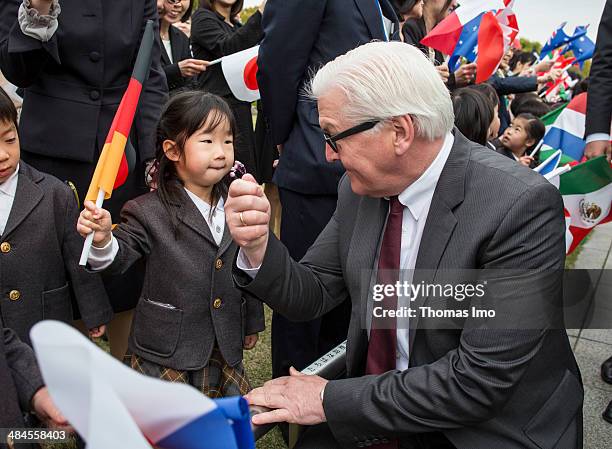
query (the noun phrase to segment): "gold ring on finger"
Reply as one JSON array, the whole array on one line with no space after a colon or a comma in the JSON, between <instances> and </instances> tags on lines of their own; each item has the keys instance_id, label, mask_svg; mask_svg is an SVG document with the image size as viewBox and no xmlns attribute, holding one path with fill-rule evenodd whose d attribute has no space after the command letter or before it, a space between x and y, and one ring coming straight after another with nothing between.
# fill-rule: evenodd
<instances>
[{"instance_id":1,"label":"gold ring on finger","mask_svg":"<svg viewBox=\"0 0 612 449\"><path fill-rule=\"evenodd\" d=\"M243 226L247 226L247 224L244 219L243 214L243 212L240 212L239 215L240 220Z\"/></svg>"}]
</instances>

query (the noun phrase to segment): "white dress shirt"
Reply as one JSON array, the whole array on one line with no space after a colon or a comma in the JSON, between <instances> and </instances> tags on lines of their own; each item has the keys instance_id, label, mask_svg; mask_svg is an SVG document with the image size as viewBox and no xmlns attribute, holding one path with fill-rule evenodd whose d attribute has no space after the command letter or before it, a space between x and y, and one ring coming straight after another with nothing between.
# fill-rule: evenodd
<instances>
[{"instance_id":1,"label":"white dress shirt","mask_svg":"<svg viewBox=\"0 0 612 449\"><path fill-rule=\"evenodd\" d=\"M434 192L441 174L452 148L454 141L454 135L448 133L438 154L432 163L420 177L398 195L399 202L405 206L402 219L402 230L400 260L400 266L402 270L414 270L421 240ZM403 322L397 322L397 357L396 368L401 371L408 369L409 355L409 339L408 318L397 318ZM254 278L260 268L251 268L247 258L240 249L237 261L237 267ZM409 306L409 298L399 298L398 299L398 307Z\"/></svg>"},{"instance_id":2,"label":"white dress shirt","mask_svg":"<svg viewBox=\"0 0 612 449\"><path fill-rule=\"evenodd\" d=\"M206 202L190 191L185 188L186 192L204 218L217 245L221 243L225 227L225 222L224 203L223 198L220 198L214 211L211 218L210 215L211 206ZM116 239L113 235L110 242L103 247L99 248L92 245L88 259L88 264L93 271L99 271L103 270L112 264L119 250L119 246Z\"/></svg>"},{"instance_id":3,"label":"white dress shirt","mask_svg":"<svg viewBox=\"0 0 612 449\"><path fill-rule=\"evenodd\" d=\"M15 196L18 182L18 178L19 164L15 170L15 171L4 183L0 184L0 236L4 233L5 228L11 211Z\"/></svg>"}]
</instances>

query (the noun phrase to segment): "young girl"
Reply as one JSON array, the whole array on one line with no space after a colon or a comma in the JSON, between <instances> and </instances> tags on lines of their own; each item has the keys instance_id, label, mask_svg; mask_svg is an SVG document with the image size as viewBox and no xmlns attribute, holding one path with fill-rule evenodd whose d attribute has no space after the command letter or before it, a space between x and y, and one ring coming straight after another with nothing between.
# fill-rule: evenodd
<instances>
[{"instance_id":1,"label":"young girl","mask_svg":"<svg viewBox=\"0 0 612 449\"><path fill-rule=\"evenodd\" d=\"M87 201L76 226L83 237L95 230L94 241L88 261L91 269L123 272L138 259L145 258L146 270L142 295L136 308L125 362L141 373L171 381L189 383L210 397L219 397L246 394L250 388L242 363L243 349L253 348L264 325L262 304L234 287L232 279L232 264L237 249L225 225L224 206L228 184L228 174L234 162L233 139L236 127L232 113L227 104L217 96L200 92L183 92L172 98L162 113L157 132L156 173L157 190L127 202L121 212L122 222L111 232L110 214Z\"/></svg>"},{"instance_id":2,"label":"young girl","mask_svg":"<svg viewBox=\"0 0 612 449\"><path fill-rule=\"evenodd\" d=\"M541 120L534 115L525 113L515 117L511 124L505 131L499 140L501 145L498 149L499 152L509 157L514 159L523 165L533 168L538 164L537 154L534 158L528 154L533 150L543 137L545 132L545 127Z\"/></svg>"}]
</instances>

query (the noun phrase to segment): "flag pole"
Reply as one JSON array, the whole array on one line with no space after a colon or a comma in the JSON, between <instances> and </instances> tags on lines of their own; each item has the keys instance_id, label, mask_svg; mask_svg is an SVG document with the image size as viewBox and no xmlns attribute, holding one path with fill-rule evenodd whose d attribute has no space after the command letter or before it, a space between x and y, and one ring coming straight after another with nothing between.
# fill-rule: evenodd
<instances>
[{"instance_id":1,"label":"flag pole","mask_svg":"<svg viewBox=\"0 0 612 449\"><path fill-rule=\"evenodd\" d=\"M209 62L208 66L216 65L217 64L222 62L223 57L218 59L217 59Z\"/></svg>"},{"instance_id":2,"label":"flag pole","mask_svg":"<svg viewBox=\"0 0 612 449\"><path fill-rule=\"evenodd\" d=\"M534 157L539 151L543 145L543 140L545 139L541 139L537 146L535 148L529 156L530 157Z\"/></svg>"},{"instance_id":3,"label":"flag pole","mask_svg":"<svg viewBox=\"0 0 612 449\"><path fill-rule=\"evenodd\" d=\"M80 266L85 266L87 262L89 255L90 249L93 243L94 232L91 232L86 238L81 255L79 263ZM105 196L105 192L100 188L99 188L97 197L96 202L96 207L99 208L102 206Z\"/></svg>"}]
</instances>

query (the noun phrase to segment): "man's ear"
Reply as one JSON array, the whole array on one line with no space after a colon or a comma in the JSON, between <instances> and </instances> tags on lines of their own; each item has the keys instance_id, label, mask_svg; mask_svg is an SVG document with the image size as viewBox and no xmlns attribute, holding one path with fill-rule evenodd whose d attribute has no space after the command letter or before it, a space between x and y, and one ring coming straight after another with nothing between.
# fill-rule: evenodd
<instances>
[{"instance_id":1,"label":"man's ear","mask_svg":"<svg viewBox=\"0 0 612 449\"><path fill-rule=\"evenodd\" d=\"M180 151L177 144L171 140L165 140L162 144L162 148L166 157L171 161L178 162L180 158Z\"/></svg>"},{"instance_id":2,"label":"man's ear","mask_svg":"<svg viewBox=\"0 0 612 449\"><path fill-rule=\"evenodd\" d=\"M394 150L396 155L400 156L406 153L414 141L415 135L414 123L411 116L406 114L402 116L396 117L391 120L394 132L393 137Z\"/></svg>"}]
</instances>

